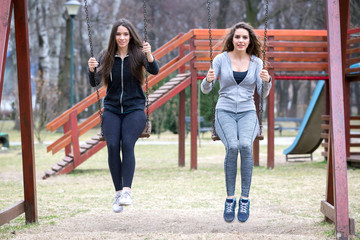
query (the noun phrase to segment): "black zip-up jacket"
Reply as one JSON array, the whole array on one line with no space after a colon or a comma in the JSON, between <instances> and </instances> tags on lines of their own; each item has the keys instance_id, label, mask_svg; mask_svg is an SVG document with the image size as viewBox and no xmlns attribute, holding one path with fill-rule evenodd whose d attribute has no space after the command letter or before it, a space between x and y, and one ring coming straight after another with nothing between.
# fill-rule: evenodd
<instances>
[{"instance_id":1,"label":"black zip-up jacket","mask_svg":"<svg viewBox=\"0 0 360 240\"><path fill-rule=\"evenodd\" d=\"M137 79L133 75L130 68L127 55L123 60L116 54L110 77L110 81L108 82L107 91L104 101L104 109L108 110L114 113L119 114L127 113L136 110L144 110L146 98L141 85ZM159 68L155 58L153 62L147 62L146 70L150 73L155 75L159 72ZM101 82L99 74L89 71L89 78L90 84L93 88ZM101 61L101 56L98 61L100 67Z\"/></svg>"}]
</instances>

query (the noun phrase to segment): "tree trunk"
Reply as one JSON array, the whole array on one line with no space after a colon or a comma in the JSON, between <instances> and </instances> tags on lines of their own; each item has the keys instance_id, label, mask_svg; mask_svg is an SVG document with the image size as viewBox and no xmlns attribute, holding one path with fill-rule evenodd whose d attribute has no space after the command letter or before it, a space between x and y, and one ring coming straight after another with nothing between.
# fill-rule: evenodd
<instances>
[{"instance_id":1,"label":"tree trunk","mask_svg":"<svg viewBox=\"0 0 360 240\"><path fill-rule=\"evenodd\" d=\"M219 9L217 19L216 17L217 27L218 29L222 29L226 28L226 18L228 10L230 4L230 0L219 0Z\"/></svg>"},{"instance_id":2,"label":"tree trunk","mask_svg":"<svg viewBox=\"0 0 360 240\"><path fill-rule=\"evenodd\" d=\"M103 37L103 41L102 45L104 49L105 48L107 47L113 24L117 19L117 18L120 8L122 0L113 0L112 3L111 11L109 13L109 21L107 25L106 23L105 30L102 35L105 37Z\"/></svg>"},{"instance_id":3,"label":"tree trunk","mask_svg":"<svg viewBox=\"0 0 360 240\"><path fill-rule=\"evenodd\" d=\"M245 21L248 23L249 23L255 28L257 28L259 26L258 15L258 6L261 6L261 0L247 0L246 3L246 17Z\"/></svg>"},{"instance_id":4,"label":"tree trunk","mask_svg":"<svg viewBox=\"0 0 360 240\"><path fill-rule=\"evenodd\" d=\"M65 51L64 64L62 67L63 70L59 76L57 86L58 84L58 113L63 112L70 107L70 79L71 47L71 19L67 17L66 21L66 25L65 30L66 28L65 41Z\"/></svg>"},{"instance_id":5,"label":"tree trunk","mask_svg":"<svg viewBox=\"0 0 360 240\"><path fill-rule=\"evenodd\" d=\"M300 81L291 81L293 82L292 87L293 94L291 103L291 107L289 113L289 117L297 117L298 100L299 88L301 84Z\"/></svg>"},{"instance_id":6,"label":"tree trunk","mask_svg":"<svg viewBox=\"0 0 360 240\"><path fill-rule=\"evenodd\" d=\"M14 21L12 21L9 35L8 50L8 52L12 50L13 54L8 58L6 64L10 64L11 62L11 67L7 69L7 70L11 69L9 75L7 76L7 71L5 70L4 80L3 85L2 99L4 99L5 95L10 97L11 95L13 99L12 107L13 111L12 116L14 120L15 124L13 128L15 130L20 130L20 117L19 102L18 91L19 87L18 85L17 62L17 58L16 49ZM6 81L7 77L11 81ZM8 92L7 89L11 89Z\"/></svg>"},{"instance_id":7,"label":"tree trunk","mask_svg":"<svg viewBox=\"0 0 360 240\"><path fill-rule=\"evenodd\" d=\"M84 34L85 23L81 21L79 21L79 40L80 38L79 45L80 45L79 49L78 65L81 69L78 74L79 75L78 80L79 78L79 90L80 88L79 99L80 101L88 96L92 92L91 87L88 80L88 69L87 64L81 64L87 62L90 56L90 54L87 50L87 46L89 45L88 39L86 38L87 34ZM79 19L84 19L84 17L80 16ZM85 32L87 32L86 28ZM89 111L87 115L89 115Z\"/></svg>"},{"instance_id":8,"label":"tree trunk","mask_svg":"<svg viewBox=\"0 0 360 240\"><path fill-rule=\"evenodd\" d=\"M277 105L276 110L277 108L277 116L280 117L286 117L288 112L289 98L289 88L290 82L288 81L276 81L275 88L276 96L277 102L276 100Z\"/></svg>"},{"instance_id":9,"label":"tree trunk","mask_svg":"<svg viewBox=\"0 0 360 240\"><path fill-rule=\"evenodd\" d=\"M61 15L55 10L60 9L55 3L50 3L45 0L31 2L33 9L30 14L34 17L36 29L38 49L37 53L38 59L38 74L36 79L36 102L34 110L35 129L34 132L39 142L42 142L41 133L44 129L48 121L54 117L56 113L56 109L55 107L57 96L57 91L56 87L59 74L59 70L61 42L61 37L53 37L56 36L61 36Z\"/></svg>"}]
</instances>

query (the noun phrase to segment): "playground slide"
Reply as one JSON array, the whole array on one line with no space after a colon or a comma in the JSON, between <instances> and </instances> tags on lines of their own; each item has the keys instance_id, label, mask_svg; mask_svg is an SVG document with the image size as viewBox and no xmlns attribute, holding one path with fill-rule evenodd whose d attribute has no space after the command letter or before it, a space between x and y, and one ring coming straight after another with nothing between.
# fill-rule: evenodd
<instances>
[{"instance_id":1,"label":"playground slide","mask_svg":"<svg viewBox=\"0 0 360 240\"><path fill-rule=\"evenodd\" d=\"M325 81L319 80L317 84L310 102L300 127L297 135L292 145L285 149L283 152L286 156L293 154L310 154L318 148L322 141L321 134L322 129L321 128L321 116L324 112L324 104L325 98L324 87Z\"/></svg>"}]
</instances>

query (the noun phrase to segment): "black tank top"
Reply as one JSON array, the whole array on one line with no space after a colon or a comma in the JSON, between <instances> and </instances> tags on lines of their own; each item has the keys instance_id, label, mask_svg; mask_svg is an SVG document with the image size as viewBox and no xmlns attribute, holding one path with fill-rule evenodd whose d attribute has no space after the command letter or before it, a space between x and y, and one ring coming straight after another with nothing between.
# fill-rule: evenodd
<instances>
[{"instance_id":1,"label":"black tank top","mask_svg":"<svg viewBox=\"0 0 360 240\"><path fill-rule=\"evenodd\" d=\"M248 71L242 72L233 71L233 74L235 79L238 85L239 84L240 84L246 76Z\"/></svg>"}]
</instances>

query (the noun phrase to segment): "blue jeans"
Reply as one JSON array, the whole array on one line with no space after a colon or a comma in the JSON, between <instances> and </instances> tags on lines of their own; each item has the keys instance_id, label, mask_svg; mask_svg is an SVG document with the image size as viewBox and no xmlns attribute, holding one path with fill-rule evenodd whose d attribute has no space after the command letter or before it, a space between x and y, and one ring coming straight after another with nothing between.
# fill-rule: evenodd
<instances>
[{"instance_id":1,"label":"blue jeans","mask_svg":"<svg viewBox=\"0 0 360 240\"><path fill-rule=\"evenodd\" d=\"M227 195L231 196L235 195L235 190L237 170L237 161L238 153L240 150L241 164L241 196L248 197L250 190L253 166L252 146L253 142L257 135L259 127L256 111L250 111L235 113L219 109L216 110L215 128L219 137L225 146L226 150L226 154L224 164L225 177L226 183Z\"/></svg>"},{"instance_id":2,"label":"blue jeans","mask_svg":"<svg viewBox=\"0 0 360 240\"><path fill-rule=\"evenodd\" d=\"M143 110L138 110L128 113L120 115L111 112L106 109L103 114L103 132L106 140L108 152L108 162L110 171L114 185L116 191L122 190L125 187L131 187L135 169L135 159L134 150L135 144L144 129L146 121L146 116ZM122 162L121 160L120 151L122 151Z\"/></svg>"}]
</instances>

